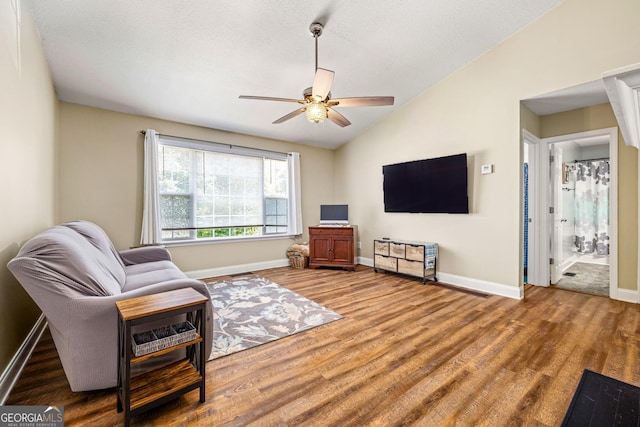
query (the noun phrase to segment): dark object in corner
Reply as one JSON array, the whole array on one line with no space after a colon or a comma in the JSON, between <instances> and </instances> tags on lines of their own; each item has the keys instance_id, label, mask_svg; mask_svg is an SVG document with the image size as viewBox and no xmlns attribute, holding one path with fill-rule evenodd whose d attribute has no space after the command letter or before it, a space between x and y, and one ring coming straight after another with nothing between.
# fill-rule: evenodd
<instances>
[{"instance_id":1,"label":"dark object in corner","mask_svg":"<svg viewBox=\"0 0 640 427\"><path fill-rule=\"evenodd\" d=\"M585 369L565 416L562 425L567 427L576 426L584 427L591 426L638 426L640 421L640 388L589 370Z\"/></svg>"}]
</instances>

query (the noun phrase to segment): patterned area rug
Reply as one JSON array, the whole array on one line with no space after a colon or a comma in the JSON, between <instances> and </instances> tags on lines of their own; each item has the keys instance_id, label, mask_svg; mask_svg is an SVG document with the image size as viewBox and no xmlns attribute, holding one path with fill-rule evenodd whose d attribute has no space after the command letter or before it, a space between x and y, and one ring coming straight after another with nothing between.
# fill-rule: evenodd
<instances>
[{"instance_id":1,"label":"patterned area rug","mask_svg":"<svg viewBox=\"0 0 640 427\"><path fill-rule=\"evenodd\" d=\"M261 276L251 275L252 276L235 277L230 280L206 282L211 296L214 313L214 333L211 360L266 343L343 318L342 316L320 305Z\"/></svg>"}]
</instances>

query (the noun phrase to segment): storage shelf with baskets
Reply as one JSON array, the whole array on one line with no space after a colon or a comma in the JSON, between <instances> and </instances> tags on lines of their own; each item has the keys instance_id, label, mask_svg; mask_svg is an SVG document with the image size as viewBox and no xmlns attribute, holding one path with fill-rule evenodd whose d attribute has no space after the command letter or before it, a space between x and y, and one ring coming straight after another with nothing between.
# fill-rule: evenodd
<instances>
[{"instance_id":1,"label":"storage shelf with baskets","mask_svg":"<svg viewBox=\"0 0 640 427\"><path fill-rule=\"evenodd\" d=\"M420 278L424 284L428 280L437 281L436 271L438 254L438 244L431 242L421 242L385 239L376 239L374 242L374 272L380 270L408 275Z\"/></svg>"},{"instance_id":2,"label":"storage shelf with baskets","mask_svg":"<svg viewBox=\"0 0 640 427\"><path fill-rule=\"evenodd\" d=\"M118 313L118 365L117 408L118 412L125 411L125 425L129 426L131 416L160 405L182 394L200 388L200 402L205 402L205 389L206 367L204 340L206 333L206 304L209 299L192 288L185 288L166 292L123 300L116 302ZM186 348L186 357L172 363L133 377L131 373L132 365L175 351ZM171 318L181 314L186 314L186 321L134 334L131 328L148 323Z\"/></svg>"}]
</instances>

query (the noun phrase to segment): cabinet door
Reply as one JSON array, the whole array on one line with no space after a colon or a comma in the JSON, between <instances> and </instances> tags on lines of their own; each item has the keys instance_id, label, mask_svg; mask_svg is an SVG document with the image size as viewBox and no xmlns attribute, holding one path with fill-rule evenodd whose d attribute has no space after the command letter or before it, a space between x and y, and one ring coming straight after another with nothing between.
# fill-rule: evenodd
<instances>
[{"instance_id":1,"label":"cabinet door","mask_svg":"<svg viewBox=\"0 0 640 427\"><path fill-rule=\"evenodd\" d=\"M310 240L310 262L329 262L331 257L331 236L312 236Z\"/></svg>"},{"instance_id":2,"label":"cabinet door","mask_svg":"<svg viewBox=\"0 0 640 427\"><path fill-rule=\"evenodd\" d=\"M351 264L353 259L353 237L349 236L334 236L332 240L332 254L333 256L332 261L340 263L346 263Z\"/></svg>"}]
</instances>

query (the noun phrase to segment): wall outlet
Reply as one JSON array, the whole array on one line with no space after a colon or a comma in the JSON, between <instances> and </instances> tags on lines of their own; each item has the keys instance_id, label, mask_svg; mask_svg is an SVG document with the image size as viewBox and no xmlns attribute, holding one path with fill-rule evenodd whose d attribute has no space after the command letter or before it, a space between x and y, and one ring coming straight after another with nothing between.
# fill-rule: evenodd
<instances>
[{"instance_id":1,"label":"wall outlet","mask_svg":"<svg viewBox=\"0 0 640 427\"><path fill-rule=\"evenodd\" d=\"M493 165L491 164L487 165L482 165L481 168L481 174L489 174L493 173Z\"/></svg>"}]
</instances>

